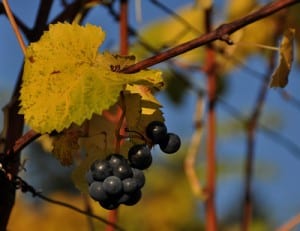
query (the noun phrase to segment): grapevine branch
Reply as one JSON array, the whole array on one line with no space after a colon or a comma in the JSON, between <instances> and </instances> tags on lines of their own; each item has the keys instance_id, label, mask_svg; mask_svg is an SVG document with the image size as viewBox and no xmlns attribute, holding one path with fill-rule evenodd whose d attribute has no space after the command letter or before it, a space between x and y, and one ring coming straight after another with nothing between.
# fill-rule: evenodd
<instances>
[{"instance_id":1,"label":"grapevine branch","mask_svg":"<svg viewBox=\"0 0 300 231\"><path fill-rule=\"evenodd\" d=\"M214 30L199 37L169 49L165 51L146 59L141 61L122 70L122 72L127 73L133 73L138 71L152 66L184 53L191 50L212 42L217 40L221 40L231 44L231 42L229 39L229 35L242 28L248 25L266 17L279 11L290 6L300 2L297 0L277 0L266 5L246 16L226 24L222 24Z\"/></svg>"},{"instance_id":2,"label":"grapevine branch","mask_svg":"<svg viewBox=\"0 0 300 231\"><path fill-rule=\"evenodd\" d=\"M185 19L163 3L156 0L151 0L152 3L177 20L187 27L188 29L193 31L199 34L202 33L196 28L192 25ZM233 62L234 64L238 64L242 66L244 70L251 74L250 77L257 78L255 79L261 80L261 77L264 77L266 74L259 72L246 64L237 58L233 56L229 56L221 49L215 46L213 48L219 53L228 58L228 60ZM132 26L128 25L128 30L129 34L136 37L139 44L141 45L150 52L157 55L159 49L151 47L151 45L144 41L138 33ZM275 91L281 95L283 99L288 100L286 101L299 109L300 101L291 95L286 91L282 89L281 91ZM181 63L177 61L172 61L168 60L169 63L174 64L185 69L194 70L199 70L199 65L188 65ZM117 21L120 21L119 13L118 15L111 6L112 5L107 5L110 13ZM279 48L260 44L253 44L247 43L247 46L251 45L255 45L257 47L263 47L272 50L278 51ZM243 44L238 43L239 47ZM163 47L167 47L164 44Z\"/></svg>"},{"instance_id":3,"label":"grapevine branch","mask_svg":"<svg viewBox=\"0 0 300 231\"><path fill-rule=\"evenodd\" d=\"M268 86L274 66L274 54L270 59L269 70L266 75L257 98L256 104L251 115L247 124L247 151L245 165L245 179L244 206L243 210L244 210L242 225L242 230L246 231L249 230L250 225L252 220L252 192L251 192L254 168L255 154L254 145L255 147L255 135L258 125L258 121L261 115L263 108L267 92Z\"/></svg>"},{"instance_id":4,"label":"grapevine branch","mask_svg":"<svg viewBox=\"0 0 300 231\"><path fill-rule=\"evenodd\" d=\"M217 231L217 221L215 205L216 179L216 114L216 83L216 56L215 52L209 43L205 50L205 61L203 69L206 75L207 81L208 110L207 115L207 125L206 157L207 161L206 174L206 179L207 183L206 188L207 198L205 202L206 221L205 222L206 230ZM212 28L212 7L208 7L210 8L205 9L205 25L206 33L210 32Z\"/></svg>"}]
</instances>

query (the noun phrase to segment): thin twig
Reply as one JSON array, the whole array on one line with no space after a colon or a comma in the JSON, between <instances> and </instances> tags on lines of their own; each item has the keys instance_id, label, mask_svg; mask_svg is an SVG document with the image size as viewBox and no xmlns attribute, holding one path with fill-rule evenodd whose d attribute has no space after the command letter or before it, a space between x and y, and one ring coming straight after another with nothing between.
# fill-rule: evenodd
<instances>
[{"instance_id":1,"label":"thin twig","mask_svg":"<svg viewBox=\"0 0 300 231\"><path fill-rule=\"evenodd\" d=\"M84 210L78 208L74 206L67 203L50 198L45 196L38 192L36 196L46 201L63 207L68 208L74 211L82 214L87 215L106 224L115 228L118 230L125 230L114 223L112 223L105 219L101 217Z\"/></svg>"},{"instance_id":2,"label":"thin twig","mask_svg":"<svg viewBox=\"0 0 300 231\"><path fill-rule=\"evenodd\" d=\"M296 226L300 225L300 213L296 215L290 219L282 225L277 229L275 230L278 231L292 231Z\"/></svg>"},{"instance_id":3,"label":"thin twig","mask_svg":"<svg viewBox=\"0 0 300 231\"><path fill-rule=\"evenodd\" d=\"M250 230L250 226L252 221L252 209L253 204L252 199L253 195L252 194L252 185L254 172L255 156L255 148L254 150L256 139L255 135L259 124L258 122L262 112L265 102L269 84L271 77L275 64L275 53L272 53L269 60L268 70L263 81L259 92L257 97L256 102L250 117L247 124L247 128L246 132L247 138L247 150L245 164L245 184L243 213L242 226L242 230L246 231ZM274 41L282 31L283 28L281 26L277 26L275 33L276 35Z\"/></svg>"},{"instance_id":4,"label":"thin twig","mask_svg":"<svg viewBox=\"0 0 300 231\"><path fill-rule=\"evenodd\" d=\"M25 56L26 50L26 46L24 41L20 33L16 22L12 12L9 5L8 0L3 0L3 4L7 15L13 29L16 35L18 41L22 50L22 51Z\"/></svg>"},{"instance_id":5,"label":"thin twig","mask_svg":"<svg viewBox=\"0 0 300 231\"><path fill-rule=\"evenodd\" d=\"M16 188L22 189L20 190L25 193L28 192L30 192L31 193L33 197L37 197L41 199L50 203L54 204L70 209L74 211L82 214L87 215L104 223L110 226L112 226L118 230L123 231L121 230L125 230L114 223L112 223L105 219L90 212L91 211L86 211L79 208L70 204L57 200L53 199L43 195L42 193L37 191L34 187L30 185L20 177L19 176L15 176L14 179L15 184Z\"/></svg>"}]
</instances>

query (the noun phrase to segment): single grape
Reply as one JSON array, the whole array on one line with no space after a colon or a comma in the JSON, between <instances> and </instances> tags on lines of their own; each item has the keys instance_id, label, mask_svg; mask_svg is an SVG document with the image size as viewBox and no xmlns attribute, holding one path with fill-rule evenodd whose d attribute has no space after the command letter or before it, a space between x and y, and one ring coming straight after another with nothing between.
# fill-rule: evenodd
<instances>
[{"instance_id":1,"label":"single grape","mask_svg":"<svg viewBox=\"0 0 300 231\"><path fill-rule=\"evenodd\" d=\"M112 168L109 164L108 161L104 160L96 160L91 166L90 170L91 170L94 180L98 181L102 181L109 176L113 175L112 174Z\"/></svg>"},{"instance_id":2,"label":"single grape","mask_svg":"<svg viewBox=\"0 0 300 231\"><path fill-rule=\"evenodd\" d=\"M99 204L104 208L108 210L110 210L117 209L119 206L121 204L116 201L112 200L107 199L109 200L103 201L99 201Z\"/></svg>"},{"instance_id":3,"label":"single grape","mask_svg":"<svg viewBox=\"0 0 300 231\"><path fill-rule=\"evenodd\" d=\"M124 162L121 163L113 168L113 175L121 179L122 180L126 178L132 177L133 175L132 169L131 168L127 160L125 159L124 158Z\"/></svg>"},{"instance_id":4,"label":"single grape","mask_svg":"<svg viewBox=\"0 0 300 231\"><path fill-rule=\"evenodd\" d=\"M130 206L134 205L141 199L142 195L142 194L141 190L138 190L133 193L129 194L125 194L123 195L128 195L128 199L126 200L124 200L123 204Z\"/></svg>"},{"instance_id":5,"label":"single grape","mask_svg":"<svg viewBox=\"0 0 300 231\"><path fill-rule=\"evenodd\" d=\"M151 165L152 161L152 157L151 152L148 146L144 144L138 144L131 147L128 152L128 157L129 161L133 167L142 170L146 169Z\"/></svg>"},{"instance_id":6,"label":"single grape","mask_svg":"<svg viewBox=\"0 0 300 231\"><path fill-rule=\"evenodd\" d=\"M125 193L121 195L118 199L117 203L119 204L123 204L128 201L129 201L130 197L130 195Z\"/></svg>"},{"instance_id":7,"label":"single grape","mask_svg":"<svg viewBox=\"0 0 300 231\"><path fill-rule=\"evenodd\" d=\"M124 193L132 193L138 189L139 189L138 187L137 180L134 178L127 178L122 181L123 189Z\"/></svg>"},{"instance_id":8,"label":"single grape","mask_svg":"<svg viewBox=\"0 0 300 231\"><path fill-rule=\"evenodd\" d=\"M90 170L86 173L85 177L88 184L89 185L93 183L94 181L93 175L91 170Z\"/></svg>"},{"instance_id":9,"label":"single grape","mask_svg":"<svg viewBox=\"0 0 300 231\"><path fill-rule=\"evenodd\" d=\"M143 172L144 171L142 171L138 169L133 168L132 170L133 172L133 177L136 181L137 182L137 186L140 190L145 184L145 176Z\"/></svg>"},{"instance_id":10,"label":"single grape","mask_svg":"<svg viewBox=\"0 0 300 231\"><path fill-rule=\"evenodd\" d=\"M124 158L125 157L119 154L110 154L106 159L112 168L119 166L122 162L123 163L128 161Z\"/></svg>"},{"instance_id":11,"label":"single grape","mask_svg":"<svg viewBox=\"0 0 300 231\"><path fill-rule=\"evenodd\" d=\"M181 145L181 141L179 136L173 133L168 133L166 137L159 143L160 149L164 152L170 154L174 153L178 151Z\"/></svg>"},{"instance_id":12,"label":"single grape","mask_svg":"<svg viewBox=\"0 0 300 231\"><path fill-rule=\"evenodd\" d=\"M154 121L150 123L149 123L147 127L146 128L146 134L149 139L151 139L154 144L157 144L161 142L167 134L167 128L165 124L163 122L159 121Z\"/></svg>"},{"instance_id":13,"label":"single grape","mask_svg":"<svg viewBox=\"0 0 300 231\"><path fill-rule=\"evenodd\" d=\"M104 201L108 199L108 196L104 189L103 184L102 182L94 181L89 187L89 194L94 200L99 201Z\"/></svg>"},{"instance_id":14,"label":"single grape","mask_svg":"<svg viewBox=\"0 0 300 231\"><path fill-rule=\"evenodd\" d=\"M122 193L123 188L121 179L115 176L108 176L103 182L103 188L106 193L110 195L116 195Z\"/></svg>"}]
</instances>

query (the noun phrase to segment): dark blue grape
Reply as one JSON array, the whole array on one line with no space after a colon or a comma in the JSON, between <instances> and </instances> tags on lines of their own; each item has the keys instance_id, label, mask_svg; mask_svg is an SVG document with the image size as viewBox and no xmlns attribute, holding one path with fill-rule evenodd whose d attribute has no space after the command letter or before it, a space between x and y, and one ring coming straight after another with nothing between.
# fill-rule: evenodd
<instances>
[{"instance_id":1,"label":"dark blue grape","mask_svg":"<svg viewBox=\"0 0 300 231\"><path fill-rule=\"evenodd\" d=\"M132 177L133 175L132 169L127 161L128 160L124 161L125 162L119 164L119 165L114 167L113 170L113 175L116 176L122 180L126 178Z\"/></svg>"},{"instance_id":2,"label":"dark blue grape","mask_svg":"<svg viewBox=\"0 0 300 231\"><path fill-rule=\"evenodd\" d=\"M89 193L92 198L97 201L104 201L108 199L108 196L103 187L103 183L102 182L94 181L89 187Z\"/></svg>"},{"instance_id":3,"label":"dark blue grape","mask_svg":"<svg viewBox=\"0 0 300 231\"><path fill-rule=\"evenodd\" d=\"M124 194L125 193L132 193L138 189L138 187L137 180L134 178L127 178L122 181L123 187Z\"/></svg>"},{"instance_id":4,"label":"dark blue grape","mask_svg":"<svg viewBox=\"0 0 300 231\"><path fill-rule=\"evenodd\" d=\"M152 157L151 152L148 146L144 144L138 144L131 147L128 152L128 157L129 161L133 167L142 170L146 169L151 165L152 161Z\"/></svg>"},{"instance_id":5,"label":"dark blue grape","mask_svg":"<svg viewBox=\"0 0 300 231\"><path fill-rule=\"evenodd\" d=\"M163 152L170 154L174 153L178 151L181 145L181 141L178 135L177 135L173 133L168 133L167 135L159 144L160 147Z\"/></svg>"},{"instance_id":6,"label":"dark blue grape","mask_svg":"<svg viewBox=\"0 0 300 231\"><path fill-rule=\"evenodd\" d=\"M126 162L128 161L124 158L125 157L119 154L110 154L106 159L112 168L116 167L125 162Z\"/></svg>"},{"instance_id":7,"label":"dark blue grape","mask_svg":"<svg viewBox=\"0 0 300 231\"><path fill-rule=\"evenodd\" d=\"M161 142L167 134L167 128L165 124L163 122L159 121L152 121L146 128L146 134L149 139L155 144L157 144Z\"/></svg>"},{"instance_id":8,"label":"dark blue grape","mask_svg":"<svg viewBox=\"0 0 300 231\"><path fill-rule=\"evenodd\" d=\"M94 180L101 181L102 181L109 176L113 175L112 174L112 168L109 164L108 161L104 160L96 160L91 166L90 170L92 171L93 176Z\"/></svg>"},{"instance_id":9,"label":"dark blue grape","mask_svg":"<svg viewBox=\"0 0 300 231\"><path fill-rule=\"evenodd\" d=\"M117 209L119 206L121 204L116 201L112 200L107 200L105 201L99 201L99 204L104 208L108 210L110 210Z\"/></svg>"},{"instance_id":10,"label":"dark blue grape","mask_svg":"<svg viewBox=\"0 0 300 231\"><path fill-rule=\"evenodd\" d=\"M120 204L124 204L126 202L130 199L130 195L128 194L122 194L118 199L117 203Z\"/></svg>"},{"instance_id":11,"label":"dark blue grape","mask_svg":"<svg viewBox=\"0 0 300 231\"><path fill-rule=\"evenodd\" d=\"M123 190L122 183L121 179L115 176L108 176L103 182L103 188L106 193L110 195L116 195L122 193L122 188Z\"/></svg>"},{"instance_id":12,"label":"dark blue grape","mask_svg":"<svg viewBox=\"0 0 300 231\"><path fill-rule=\"evenodd\" d=\"M133 177L136 181L137 182L137 186L139 189L143 187L145 184L145 176L143 172L144 171L142 171L138 169L133 169L135 168L132 169L133 173Z\"/></svg>"},{"instance_id":13,"label":"dark blue grape","mask_svg":"<svg viewBox=\"0 0 300 231\"><path fill-rule=\"evenodd\" d=\"M134 205L141 199L142 195L142 194L141 190L138 190L133 193L129 194L123 194L128 196L127 200L122 200L125 202L121 202L124 204L130 206Z\"/></svg>"}]
</instances>

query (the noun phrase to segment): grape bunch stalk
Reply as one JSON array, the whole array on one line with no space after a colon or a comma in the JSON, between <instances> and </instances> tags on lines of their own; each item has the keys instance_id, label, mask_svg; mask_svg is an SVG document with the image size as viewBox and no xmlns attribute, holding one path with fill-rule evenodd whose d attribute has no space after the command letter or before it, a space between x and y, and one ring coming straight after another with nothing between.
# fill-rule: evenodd
<instances>
[{"instance_id":1,"label":"grape bunch stalk","mask_svg":"<svg viewBox=\"0 0 300 231\"><path fill-rule=\"evenodd\" d=\"M145 143L139 144L135 144L129 149L127 158L120 154L116 153L111 153L104 160L99 159L95 160L86 174L86 179L89 186L89 195L104 208L110 210L118 208L122 204L129 206L135 205L141 198L142 194L141 190L145 183L145 176L143 171L151 166L152 162L151 146L158 144L163 153L171 154L176 152L179 150L181 143L179 136L173 133L168 133L166 125L162 122L158 121L152 121L146 128L146 136L152 142L149 144Z\"/></svg>"}]
</instances>

